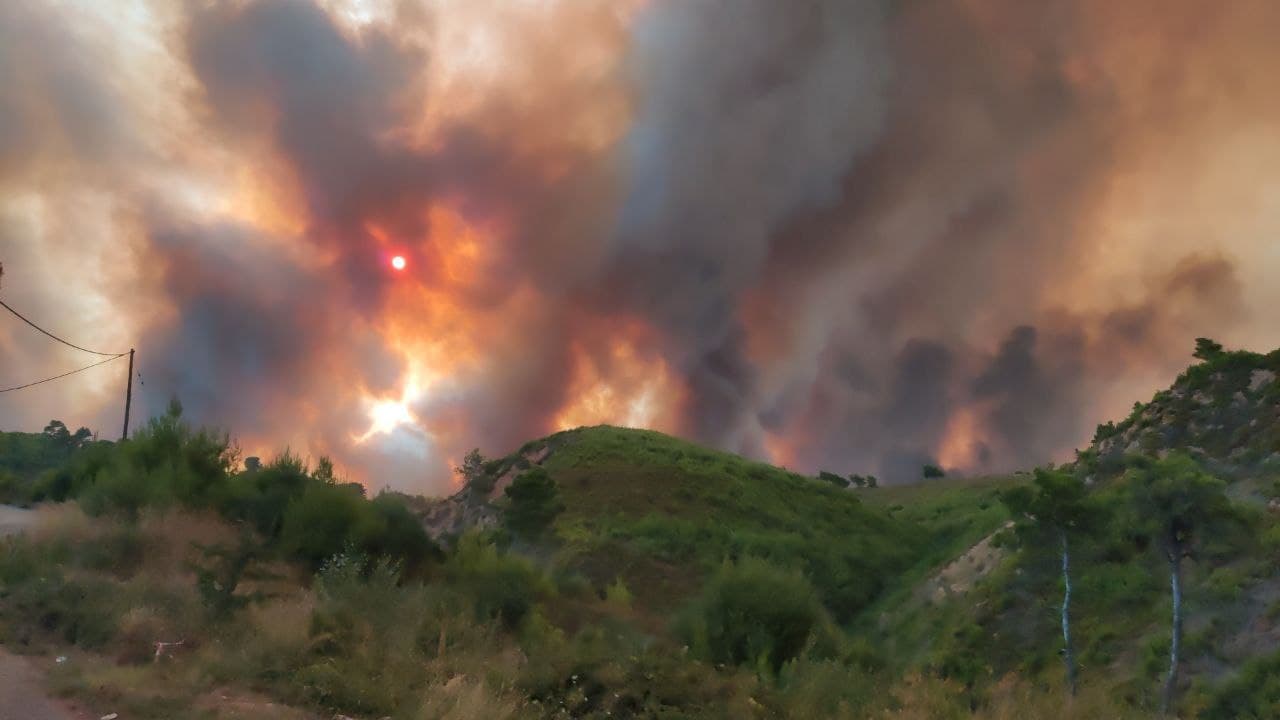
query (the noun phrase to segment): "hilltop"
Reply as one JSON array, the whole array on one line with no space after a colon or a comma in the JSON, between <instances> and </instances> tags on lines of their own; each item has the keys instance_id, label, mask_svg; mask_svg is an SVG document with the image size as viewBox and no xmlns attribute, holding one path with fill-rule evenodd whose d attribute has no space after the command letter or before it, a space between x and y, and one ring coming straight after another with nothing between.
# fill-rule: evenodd
<instances>
[{"instance_id":1,"label":"hilltop","mask_svg":"<svg viewBox=\"0 0 1280 720\"><path fill-rule=\"evenodd\" d=\"M816 583L829 610L846 621L879 595L898 573L917 562L926 545L914 524L894 518L885 508L864 503L862 494L739 456L710 449L657 432L602 426L566 431L528 443L513 454L486 461L458 494L427 509L424 517L431 533L440 539L469 527L496 528L509 501L504 494L516 477L534 467L544 468L555 483L563 509L540 544L557 552L557 560L601 589L620 580L635 594L641 606L665 612L689 597L724 560L753 555L801 570Z\"/></svg>"},{"instance_id":2,"label":"hilltop","mask_svg":"<svg viewBox=\"0 0 1280 720\"><path fill-rule=\"evenodd\" d=\"M1158 458L1178 449L1190 454L1218 474L1239 478L1280 473L1280 349L1265 355L1246 351L1227 351L1211 341L1201 340L1197 352L1199 362L1180 375L1169 389L1158 392L1148 403L1136 402L1132 413L1122 421L1100 424L1090 447L1081 453L1080 463L1091 471L1110 477L1122 469L1126 457L1141 455Z\"/></svg>"}]
</instances>

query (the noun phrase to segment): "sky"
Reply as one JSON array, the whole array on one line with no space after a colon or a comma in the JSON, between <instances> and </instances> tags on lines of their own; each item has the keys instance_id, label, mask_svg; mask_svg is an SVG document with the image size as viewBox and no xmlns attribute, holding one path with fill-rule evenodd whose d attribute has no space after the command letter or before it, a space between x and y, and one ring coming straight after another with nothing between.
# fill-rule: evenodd
<instances>
[{"instance_id":1,"label":"sky","mask_svg":"<svg viewBox=\"0 0 1280 720\"><path fill-rule=\"evenodd\" d=\"M191 421L225 428L247 455L330 455L345 475L368 485L437 495L456 487L451 469L472 446L494 456L554 430L604 423L658 429L811 473L820 469L908 481L929 461L959 473L999 472L1069 458L1100 422L1122 416L1185 368L1198 335L1262 352L1280 346L1280 132L1278 3L1262 0L1209 4L1192 0L396 0L11 0L0 7L0 298L68 341L113 353L136 347L135 426L177 396ZM51 417L116 438L123 410L124 362L0 397L0 430L39 430ZM0 318L0 386L16 385L93 362L12 319Z\"/></svg>"}]
</instances>

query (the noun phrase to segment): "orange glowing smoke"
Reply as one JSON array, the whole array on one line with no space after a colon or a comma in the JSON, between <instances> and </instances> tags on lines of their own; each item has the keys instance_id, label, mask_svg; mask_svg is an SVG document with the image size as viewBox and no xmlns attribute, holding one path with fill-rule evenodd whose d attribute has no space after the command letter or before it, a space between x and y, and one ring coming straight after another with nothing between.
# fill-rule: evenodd
<instances>
[{"instance_id":1,"label":"orange glowing smoke","mask_svg":"<svg viewBox=\"0 0 1280 720\"><path fill-rule=\"evenodd\" d=\"M983 425L980 406L968 405L958 409L951 414L942 440L938 449L938 461L941 466L949 471L956 470L964 471L976 469L982 465L981 449L987 441L983 436Z\"/></svg>"},{"instance_id":2,"label":"orange glowing smoke","mask_svg":"<svg viewBox=\"0 0 1280 720\"><path fill-rule=\"evenodd\" d=\"M595 358L581 346L574 347L574 377L567 392L568 404L554 417L553 426L558 430L603 424L673 431L678 425L678 409L682 395L678 384L664 361L658 356L643 356L638 348L642 347L636 340L623 337L614 341L608 355L603 358Z\"/></svg>"}]
</instances>

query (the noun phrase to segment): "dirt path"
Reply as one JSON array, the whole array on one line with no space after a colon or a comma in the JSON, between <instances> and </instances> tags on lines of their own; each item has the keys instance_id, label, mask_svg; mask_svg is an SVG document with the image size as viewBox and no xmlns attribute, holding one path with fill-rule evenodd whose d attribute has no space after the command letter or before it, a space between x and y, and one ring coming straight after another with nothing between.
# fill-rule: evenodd
<instances>
[{"instance_id":1,"label":"dirt path","mask_svg":"<svg viewBox=\"0 0 1280 720\"><path fill-rule=\"evenodd\" d=\"M29 527L35 522L36 512L32 510L3 505L0 505L0 537L18 533Z\"/></svg>"},{"instance_id":2,"label":"dirt path","mask_svg":"<svg viewBox=\"0 0 1280 720\"><path fill-rule=\"evenodd\" d=\"M29 659L9 653L0 646L0 720L81 720L86 716L75 713L68 707L47 697L41 673ZM35 511L0 505L0 537L16 534L28 528L34 523L36 516Z\"/></svg>"},{"instance_id":3,"label":"dirt path","mask_svg":"<svg viewBox=\"0 0 1280 720\"><path fill-rule=\"evenodd\" d=\"M0 648L0 720L81 720L87 716L78 714L64 704L47 697L41 673L27 658L13 655Z\"/></svg>"}]
</instances>

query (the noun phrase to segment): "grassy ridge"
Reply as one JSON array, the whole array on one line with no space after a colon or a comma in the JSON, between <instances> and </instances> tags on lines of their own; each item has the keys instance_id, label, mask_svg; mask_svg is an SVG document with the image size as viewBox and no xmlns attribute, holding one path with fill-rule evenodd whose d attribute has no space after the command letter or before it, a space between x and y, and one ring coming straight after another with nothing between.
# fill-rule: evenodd
<instances>
[{"instance_id":1,"label":"grassy ridge","mask_svg":"<svg viewBox=\"0 0 1280 720\"><path fill-rule=\"evenodd\" d=\"M555 525L566 561L582 569L599 585L620 577L645 604L661 610L679 602L724 560L748 556L765 558L781 566L799 569L813 580L829 610L841 621L848 621L884 590L894 575L911 564L922 545L919 534L881 510L868 508L855 493L762 463L719 452L655 432L595 426L559 434L545 440L551 452L544 465L558 484L566 509Z\"/></svg>"}]
</instances>

